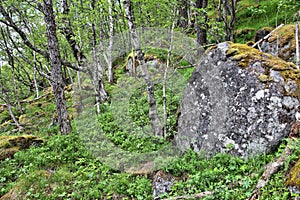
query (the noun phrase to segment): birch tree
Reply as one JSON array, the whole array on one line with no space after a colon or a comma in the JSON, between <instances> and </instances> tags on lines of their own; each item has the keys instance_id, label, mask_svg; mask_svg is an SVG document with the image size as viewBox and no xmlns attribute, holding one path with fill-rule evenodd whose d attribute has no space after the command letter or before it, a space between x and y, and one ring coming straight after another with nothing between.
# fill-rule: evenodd
<instances>
[{"instance_id":1,"label":"birch tree","mask_svg":"<svg viewBox=\"0 0 300 200\"><path fill-rule=\"evenodd\" d=\"M154 88L152 80L146 65L145 63L144 54L142 50L135 25L135 22L133 13L132 4L131 0L125 0L124 3L124 7L128 23L129 30L132 38L134 49L135 47L137 60L141 69L143 78L144 78L146 84L148 97L149 111L149 115L150 121L152 128L153 131L156 136L163 136L161 122L159 118L157 113L157 109L156 100L154 94Z\"/></svg>"}]
</instances>

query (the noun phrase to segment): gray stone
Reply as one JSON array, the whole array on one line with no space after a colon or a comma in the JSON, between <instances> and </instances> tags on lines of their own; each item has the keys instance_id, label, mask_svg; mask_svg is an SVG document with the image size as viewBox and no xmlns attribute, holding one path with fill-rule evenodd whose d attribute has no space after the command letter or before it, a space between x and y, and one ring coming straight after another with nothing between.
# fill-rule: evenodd
<instances>
[{"instance_id":1,"label":"gray stone","mask_svg":"<svg viewBox=\"0 0 300 200\"><path fill-rule=\"evenodd\" d=\"M230 45L226 42L220 44L214 49L205 55L197 66L185 90L180 110L180 115L178 119L178 133L175 137L175 141L181 150L184 151L189 148L195 151L203 151L210 155L219 152L228 152L232 154L247 157L258 154L271 152L279 145L280 141L288 135L290 127L294 119L294 107L299 104L298 98L287 96L286 91L293 91L297 89L297 85L292 79L286 83L278 71L272 69L271 74L274 81L262 82L258 79L257 72L261 72L265 66L259 64L251 65L251 63L259 63L249 61L249 67L243 68L238 67L238 61L226 56L226 52Z\"/></svg>"}]
</instances>

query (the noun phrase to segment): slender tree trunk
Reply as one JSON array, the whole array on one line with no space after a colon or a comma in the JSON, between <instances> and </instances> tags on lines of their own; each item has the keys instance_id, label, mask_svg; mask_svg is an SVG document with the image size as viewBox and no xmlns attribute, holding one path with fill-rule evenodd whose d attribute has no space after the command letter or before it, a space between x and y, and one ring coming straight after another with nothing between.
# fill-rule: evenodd
<instances>
[{"instance_id":1,"label":"slender tree trunk","mask_svg":"<svg viewBox=\"0 0 300 200\"><path fill-rule=\"evenodd\" d=\"M170 44L168 52L167 59L166 67L164 71L163 88L163 103L164 117L164 121L163 136L166 137L167 135L167 97L166 93L167 79L168 70L170 65L171 51L172 53L173 45L174 33L175 23L173 22L171 29L171 33Z\"/></svg>"},{"instance_id":2,"label":"slender tree trunk","mask_svg":"<svg viewBox=\"0 0 300 200\"><path fill-rule=\"evenodd\" d=\"M189 16L188 14L189 6L188 0L182 0L178 1L178 10L179 14L178 25L180 27L184 30L188 28Z\"/></svg>"},{"instance_id":3,"label":"slender tree trunk","mask_svg":"<svg viewBox=\"0 0 300 200\"><path fill-rule=\"evenodd\" d=\"M110 34L109 38L108 55L108 80L111 84L113 82L113 78L112 61L113 46L114 36L114 26L113 9L113 4L111 0L108 0L109 6L109 30Z\"/></svg>"},{"instance_id":4,"label":"slender tree trunk","mask_svg":"<svg viewBox=\"0 0 300 200\"><path fill-rule=\"evenodd\" d=\"M93 83L95 91L96 97L96 104L97 114L100 115L101 113L100 104L101 102L100 89L103 85L102 82L97 81L100 80L98 79L102 80L102 75L103 71L100 64L96 54L96 33L95 26L96 25L92 24L92 31L93 35L92 44L92 50L93 58L95 69L93 70L94 72L95 73L90 75L93 77Z\"/></svg>"},{"instance_id":5,"label":"slender tree trunk","mask_svg":"<svg viewBox=\"0 0 300 200\"><path fill-rule=\"evenodd\" d=\"M104 85L103 76L103 71L104 71L102 66L97 55L96 49L97 47L97 39L96 28L94 23L92 23L92 54L94 63L93 66L93 72L91 71L89 72L91 77L92 77L94 87L96 103L97 113L99 115L101 114L100 103L106 101L109 97L109 96L105 89ZM92 0L91 5L90 5L92 10L95 10L95 0ZM102 38L100 38L100 46L102 43L101 44ZM99 28L102 29L102 28L103 27Z\"/></svg>"},{"instance_id":6,"label":"slender tree trunk","mask_svg":"<svg viewBox=\"0 0 300 200\"><path fill-rule=\"evenodd\" d=\"M56 30L55 17L53 11L53 7L52 0L43 0L43 5L42 3L43 8L44 16L46 27L46 32L48 43L48 47L50 64L52 68L51 76L53 81L52 84L53 92L55 97L56 103L56 108L58 116L58 122L60 126L60 130L62 134L67 134L71 132L71 125L69 120L65 96L64 96L62 72L62 66L59 45Z\"/></svg>"},{"instance_id":7,"label":"slender tree trunk","mask_svg":"<svg viewBox=\"0 0 300 200\"><path fill-rule=\"evenodd\" d=\"M33 71L34 69L33 81L34 79L34 85L36 93L36 98L40 97L39 96L39 90L37 82L37 76L36 78L37 74L36 57L36 52L33 52L34 59L33 63L34 61Z\"/></svg>"},{"instance_id":8,"label":"slender tree trunk","mask_svg":"<svg viewBox=\"0 0 300 200\"><path fill-rule=\"evenodd\" d=\"M11 117L13 120L15 124L18 129L22 129L23 127L20 125L13 112L11 103L9 98L5 90L2 87L2 94L4 98L3 98L6 104L6 106L9 112Z\"/></svg>"},{"instance_id":9,"label":"slender tree trunk","mask_svg":"<svg viewBox=\"0 0 300 200\"><path fill-rule=\"evenodd\" d=\"M146 64L145 66L144 54L141 48L136 29L135 27L131 0L125 0L124 3L125 12L128 20L128 24L131 35L133 42L133 44L137 54L137 60L141 69L143 77L146 83L147 90L148 96L149 112L149 116L153 131L156 136L162 136L162 129L161 122L158 116L157 111L156 100L154 94L154 88L151 77L149 73Z\"/></svg>"}]
</instances>

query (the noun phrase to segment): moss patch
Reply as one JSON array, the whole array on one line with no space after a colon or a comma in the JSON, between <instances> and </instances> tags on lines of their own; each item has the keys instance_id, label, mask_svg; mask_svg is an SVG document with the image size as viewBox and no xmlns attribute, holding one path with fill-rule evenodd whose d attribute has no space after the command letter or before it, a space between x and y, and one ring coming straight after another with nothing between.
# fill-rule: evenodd
<instances>
[{"instance_id":1,"label":"moss patch","mask_svg":"<svg viewBox=\"0 0 300 200\"><path fill-rule=\"evenodd\" d=\"M248 67L256 63L260 63L265 70L265 72L256 76L262 82L268 82L273 81L269 73L271 69L273 70L280 71L281 75L286 82L293 80L298 85L300 85L300 70L298 70L295 64L291 62L287 62L283 60L278 57L273 56L270 54L264 53L254 48L247 46L249 45L241 44L229 43L230 45L229 49L226 52L226 56L238 62L238 66L244 68ZM299 88L292 94L286 94L288 95L298 97L300 98L300 90Z\"/></svg>"},{"instance_id":2,"label":"moss patch","mask_svg":"<svg viewBox=\"0 0 300 200\"><path fill-rule=\"evenodd\" d=\"M286 25L273 32L271 37L268 40L268 42L273 43L278 43L278 48L280 49L278 53L278 56L283 59L286 60L290 60L291 58L292 53L296 51L296 47L295 30L296 29L295 25Z\"/></svg>"},{"instance_id":3,"label":"moss patch","mask_svg":"<svg viewBox=\"0 0 300 200\"><path fill-rule=\"evenodd\" d=\"M287 186L295 186L299 188L300 188L300 158L294 166L293 166L288 175L287 181L286 182Z\"/></svg>"},{"instance_id":4,"label":"moss patch","mask_svg":"<svg viewBox=\"0 0 300 200\"><path fill-rule=\"evenodd\" d=\"M22 136L0 136L0 160L4 160L4 159L13 157L13 156L16 152L20 150L29 148L31 145L36 144L40 144L44 142L44 140L35 136L31 135L24 135Z\"/></svg>"},{"instance_id":5,"label":"moss patch","mask_svg":"<svg viewBox=\"0 0 300 200\"><path fill-rule=\"evenodd\" d=\"M258 62L259 62L267 69L273 69L279 71L295 69L296 67L293 63L287 62L279 58L266 53L261 52L257 49L248 46L248 45L244 44L230 43L230 47L229 48L226 52L226 57L230 57L234 60L238 61L238 65L241 67L247 67L252 64Z\"/></svg>"}]
</instances>

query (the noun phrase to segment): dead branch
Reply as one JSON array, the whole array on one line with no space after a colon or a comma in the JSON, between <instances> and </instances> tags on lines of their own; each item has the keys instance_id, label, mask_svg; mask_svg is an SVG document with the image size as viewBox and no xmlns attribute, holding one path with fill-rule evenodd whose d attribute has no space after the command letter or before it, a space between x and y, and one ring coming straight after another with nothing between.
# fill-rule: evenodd
<instances>
[{"instance_id":1,"label":"dead branch","mask_svg":"<svg viewBox=\"0 0 300 200\"><path fill-rule=\"evenodd\" d=\"M163 200L174 200L185 199L198 198L202 198L206 196L212 195L212 192L210 191L207 191L199 193L196 194L186 195L174 197L171 197Z\"/></svg>"},{"instance_id":2,"label":"dead branch","mask_svg":"<svg viewBox=\"0 0 300 200\"><path fill-rule=\"evenodd\" d=\"M272 33L277 30L283 26L285 25L283 24L281 24L273 30L267 35L263 38L258 41L253 45L252 46L253 48L263 41L267 39L271 36L272 36Z\"/></svg>"},{"instance_id":3,"label":"dead branch","mask_svg":"<svg viewBox=\"0 0 300 200\"><path fill-rule=\"evenodd\" d=\"M286 147L280 156L273 162L268 163L265 168L265 170L261 177L260 177L256 186L250 197L249 196L248 200L254 200L259 199L261 189L266 186L270 179L272 175L278 172L279 170L284 164L289 155L293 154L292 153L292 151L288 145Z\"/></svg>"}]
</instances>

